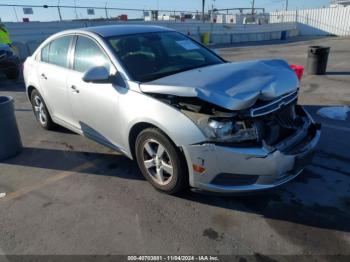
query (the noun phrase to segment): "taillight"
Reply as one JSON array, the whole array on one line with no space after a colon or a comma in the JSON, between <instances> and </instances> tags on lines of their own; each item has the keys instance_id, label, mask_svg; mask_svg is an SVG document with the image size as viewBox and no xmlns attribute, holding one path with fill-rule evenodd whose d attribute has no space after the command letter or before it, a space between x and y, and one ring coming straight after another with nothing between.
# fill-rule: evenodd
<instances>
[{"instance_id":1,"label":"taillight","mask_svg":"<svg viewBox=\"0 0 350 262\"><path fill-rule=\"evenodd\" d=\"M300 65L293 64L291 65L290 66L293 71L294 71L297 76L300 82L304 73L304 67Z\"/></svg>"}]
</instances>

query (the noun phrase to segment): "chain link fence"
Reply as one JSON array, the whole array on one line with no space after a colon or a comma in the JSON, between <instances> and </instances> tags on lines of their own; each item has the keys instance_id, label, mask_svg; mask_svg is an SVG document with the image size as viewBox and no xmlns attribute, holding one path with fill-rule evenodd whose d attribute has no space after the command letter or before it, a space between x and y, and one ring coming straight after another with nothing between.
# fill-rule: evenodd
<instances>
[{"instance_id":1,"label":"chain link fence","mask_svg":"<svg viewBox=\"0 0 350 262\"><path fill-rule=\"evenodd\" d=\"M20 5L0 4L0 17L2 22L19 22L38 21L42 22L53 21L91 20L110 20L133 21L155 21L160 20L175 21L196 20L200 21L202 16L201 13L192 11L182 10L157 10L135 9L118 8L103 6L86 6L42 5Z\"/></svg>"},{"instance_id":2,"label":"chain link fence","mask_svg":"<svg viewBox=\"0 0 350 262\"><path fill-rule=\"evenodd\" d=\"M56 5L26 5L0 4L0 18L2 22L32 22L36 21L41 22L64 21L103 21L107 20L120 21L159 21L182 22L203 22L203 20L208 23L239 24L263 24L281 22L292 22L290 17L282 18L271 18L270 14L265 12L265 8L243 8L219 9L208 10L203 17L202 12L185 10L157 10L135 9L120 8L104 6L78 6Z\"/></svg>"}]
</instances>

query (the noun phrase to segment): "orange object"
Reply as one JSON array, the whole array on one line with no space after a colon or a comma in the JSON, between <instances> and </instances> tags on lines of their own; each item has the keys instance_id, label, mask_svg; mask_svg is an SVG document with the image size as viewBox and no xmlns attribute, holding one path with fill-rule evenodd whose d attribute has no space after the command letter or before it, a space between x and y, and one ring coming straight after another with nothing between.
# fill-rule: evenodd
<instances>
[{"instance_id":1,"label":"orange object","mask_svg":"<svg viewBox=\"0 0 350 262\"><path fill-rule=\"evenodd\" d=\"M203 167L195 164L193 164L193 170L196 172L201 174L202 173L206 171L207 170Z\"/></svg>"},{"instance_id":2,"label":"orange object","mask_svg":"<svg viewBox=\"0 0 350 262\"><path fill-rule=\"evenodd\" d=\"M292 68L290 69L294 70L294 71L296 74L300 82L304 73L304 66L293 64L289 66Z\"/></svg>"}]
</instances>

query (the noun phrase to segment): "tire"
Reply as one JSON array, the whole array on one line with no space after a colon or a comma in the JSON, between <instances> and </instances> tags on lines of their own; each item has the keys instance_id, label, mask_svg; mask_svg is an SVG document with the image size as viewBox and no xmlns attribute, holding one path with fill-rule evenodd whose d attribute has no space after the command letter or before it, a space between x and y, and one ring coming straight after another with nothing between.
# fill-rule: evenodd
<instances>
[{"instance_id":1,"label":"tire","mask_svg":"<svg viewBox=\"0 0 350 262\"><path fill-rule=\"evenodd\" d=\"M16 67L15 69L10 70L5 73L7 78L11 80L17 80L19 77L20 72L19 71Z\"/></svg>"},{"instance_id":2,"label":"tire","mask_svg":"<svg viewBox=\"0 0 350 262\"><path fill-rule=\"evenodd\" d=\"M31 102L33 111L36 117L36 118L41 126L42 127L47 130L51 130L55 129L56 125L52 120L52 119L47 108L45 103L42 97L39 92L35 89L34 89L31 94Z\"/></svg>"},{"instance_id":3,"label":"tire","mask_svg":"<svg viewBox=\"0 0 350 262\"><path fill-rule=\"evenodd\" d=\"M138 165L144 177L157 189L168 194L175 194L180 192L187 188L189 183L187 167L185 159L183 155L180 151L169 139L163 132L156 128L148 128L140 132L140 133L137 137L135 145L135 153Z\"/></svg>"}]
</instances>

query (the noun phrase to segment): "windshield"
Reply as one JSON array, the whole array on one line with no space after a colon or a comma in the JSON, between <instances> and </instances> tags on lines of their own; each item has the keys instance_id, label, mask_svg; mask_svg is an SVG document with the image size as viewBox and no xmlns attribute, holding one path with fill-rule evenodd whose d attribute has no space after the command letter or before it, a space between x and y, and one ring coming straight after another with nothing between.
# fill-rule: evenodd
<instances>
[{"instance_id":1,"label":"windshield","mask_svg":"<svg viewBox=\"0 0 350 262\"><path fill-rule=\"evenodd\" d=\"M166 76L196 68L221 63L224 61L211 52L185 36L176 32L159 32L157 33L151 33L132 35L112 37L108 39L117 56L133 80L143 82L154 80Z\"/></svg>"}]
</instances>

